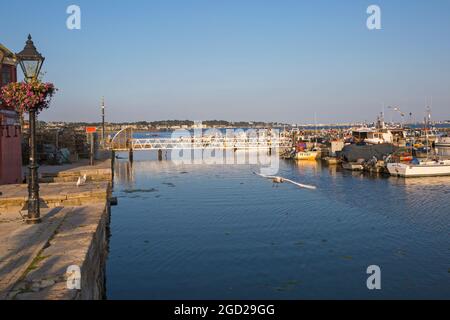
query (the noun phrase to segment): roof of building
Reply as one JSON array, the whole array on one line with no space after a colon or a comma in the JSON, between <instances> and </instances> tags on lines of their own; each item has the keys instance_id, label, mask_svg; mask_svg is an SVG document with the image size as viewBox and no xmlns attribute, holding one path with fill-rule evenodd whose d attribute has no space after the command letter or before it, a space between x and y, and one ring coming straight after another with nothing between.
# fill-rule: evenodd
<instances>
[{"instance_id":1,"label":"roof of building","mask_svg":"<svg viewBox=\"0 0 450 320\"><path fill-rule=\"evenodd\" d=\"M2 44L0 42L0 49L5 55L5 59L3 63L6 64L17 64L17 60L15 55L12 51Z\"/></svg>"}]
</instances>

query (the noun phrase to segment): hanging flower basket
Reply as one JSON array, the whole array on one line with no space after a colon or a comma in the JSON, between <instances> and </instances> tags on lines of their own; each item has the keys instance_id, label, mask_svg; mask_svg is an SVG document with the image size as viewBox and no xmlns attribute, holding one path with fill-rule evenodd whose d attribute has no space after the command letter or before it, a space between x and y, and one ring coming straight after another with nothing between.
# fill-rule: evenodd
<instances>
[{"instance_id":1,"label":"hanging flower basket","mask_svg":"<svg viewBox=\"0 0 450 320\"><path fill-rule=\"evenodd\" d=\"M52 83L44 83L37 80L33 80L27 83L23 82L7 84L0 89L0 99L6 107L13 109L20 113L27 112L33 110L37 113L49 107L52 98L57 90Z\"/></svg>"}]
</instances>

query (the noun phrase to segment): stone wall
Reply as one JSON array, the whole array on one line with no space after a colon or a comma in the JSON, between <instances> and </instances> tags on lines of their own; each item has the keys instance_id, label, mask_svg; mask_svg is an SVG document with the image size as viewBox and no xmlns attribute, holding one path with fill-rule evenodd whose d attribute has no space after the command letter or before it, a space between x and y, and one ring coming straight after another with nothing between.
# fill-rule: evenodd
<instances>
[{"instance_id":1,"label":"stone wall","mask_svg":"<svg viewBox=\"0 0 450 320\"><path fill-rule=\"evenodd\" d=\"M105 209L105 214L103 214L98 224L98 228L94 234L88 253L81 268L81 290L76 298L82 300L98 300L106 298L106 264L109 252L110 214L110 206L108 205Z\"/></svg>"},{"instance_id":2,"label":"stone wall","mask_svg":"<svg viewBox=\"0 0 450 320\"><path fill-rule=\"evenodd\" d=\"M25 300L95 300L104 299L106 291L105 280L106 261L109 249L109 236L110 208L109 203L98 203L79 207L64 208L58 214L65 215L53 236L34 260L25 273L8 294L8 299ZM81 286L80 290L68 288L67 281L70 275L67 269L72 266L80 267L81 275Z\"/></svg>"}]
</instances>

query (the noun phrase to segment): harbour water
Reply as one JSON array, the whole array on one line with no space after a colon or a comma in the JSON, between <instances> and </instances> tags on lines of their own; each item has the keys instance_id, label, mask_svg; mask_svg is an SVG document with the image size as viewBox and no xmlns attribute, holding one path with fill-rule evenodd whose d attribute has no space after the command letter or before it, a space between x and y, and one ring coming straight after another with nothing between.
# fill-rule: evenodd
<instances>
[{"instance_id":1,"label":"harbour water","mask_svg":"<svg viewBox=\"0 0 450 320\"><path fill-rule=\"evenodd\" d=\"M273 185L271 181L252 174L259 167L248 165L176 165L169 161L158 162L154 153L136 151L133 166L125 159L116 161L114 193L120 204L112 209L110 252L107 267L107 295L109 299L300 299L323 298L337 299L356 298L378 299L383 298L450 298L450 177L409 179L378 177L344 171L334 167L322 166L320 162L297 162L280 160L279 175L299 182L318 186L316 191L301 189L289 184ZM379 265L382 273L382 290L368 291L366 268L371 265Z\"/></svg>"}]
</instances>

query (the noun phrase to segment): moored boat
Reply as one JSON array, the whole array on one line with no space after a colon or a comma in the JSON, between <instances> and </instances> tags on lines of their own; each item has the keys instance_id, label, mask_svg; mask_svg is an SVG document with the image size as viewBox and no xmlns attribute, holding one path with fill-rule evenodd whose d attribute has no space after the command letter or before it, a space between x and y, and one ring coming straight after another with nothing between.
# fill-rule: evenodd
<instances>
[{"instance_id":1,"label":"moored boat","mask_svg":"<svg viewBox=\"0 0 450 320\"><path fill-rule=\"evenodd\" d=\"M364 169L364 167L362 163L360 162L344 162L343 164L342 162L342 167L347 170L356 171L363 171Z\"/></svg>"},{"instance_id":2,"label":"moored boat","mask_svg":"<svg viewBox=\"0 0 450 320\"><path fill-rule=\"evenodd\" d=\"M318 156L318 151L299 151L295 153L293 157L294 160L316 160Z\"/></svg>"},{"instance_id":3,"label":"moored boat","mask_svg":"<svg viewBox=\"0 0 450 320\"><path fill-rule=\"evenodd\" d=\"M427 160L416 163L388 163L387 168L389 172L392 176L409 177L417 177L440 176L450 176L450 160Z\"/></svg>"},{"instance_id":4,"label":"moored boat","mask_svg":"<svg viewBox=\"0 0 450 320\"><path fill-rule=\"evenodd\" d=\"M435 145L437 147L450 147L450 137L440 137L436 140Z\"/></svg>"}]
</instances>

